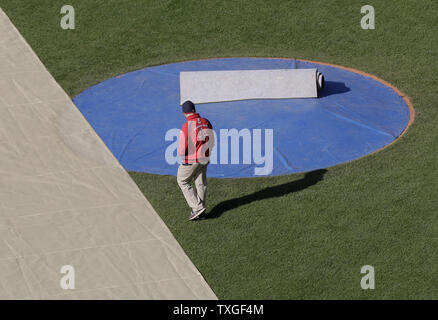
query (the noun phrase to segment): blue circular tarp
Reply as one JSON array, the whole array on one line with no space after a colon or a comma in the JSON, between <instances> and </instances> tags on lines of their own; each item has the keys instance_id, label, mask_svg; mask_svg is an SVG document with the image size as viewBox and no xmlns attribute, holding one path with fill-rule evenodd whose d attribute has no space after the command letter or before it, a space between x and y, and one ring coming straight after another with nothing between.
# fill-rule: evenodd
<instances>
[{"instance_id":1,"label":"blue circular tarp","mask_svg":"<svg viewBox=\"0 0 438 320\"><path fill-rule=\"evenodd\" d=\"M391 88L369 77L337 67L289 59L243 58L227 58L184 62L151 67L112 78L89 88L73 99L79 109L114 155L126 170L169 175L176 175L178 163L172 163L175 156L176 135L185 120L180 107L179 73L184 71L245 70L316 68L325 75L325 86L317 99L250 100L201 104L197 105L197 111L211 122L217 136L217 145L207 174L211 177L254 177L257 167L263 174L278 175L308 171L332 166L359 158L382 148L398 138L409 122L409 109L404 99ZM238 163L231 164L231 138L228 144L228 159L221 157L221 130L237 129L237 133L249 133L250 146L243 147L244 138L240 138ZM272 132L273 145L264 146ZM256 152L253 145L258 141L261 149ZM272 161L266 160L272 153Z\"/></svg>"}]
</instances>

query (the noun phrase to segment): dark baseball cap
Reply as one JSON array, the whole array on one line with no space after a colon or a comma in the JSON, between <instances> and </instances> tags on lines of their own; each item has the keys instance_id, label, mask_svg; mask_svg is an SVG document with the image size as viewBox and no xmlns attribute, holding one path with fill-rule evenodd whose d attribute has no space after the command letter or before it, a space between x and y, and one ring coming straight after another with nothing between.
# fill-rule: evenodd
<instances>
[{"instance_id":1,"label":"dark baseball cap","mask_svg":"<svg viewBox=\"0 0 438 320\"><path fill-rule=\"evenodd\" d=\"M182 105L182 112L185 113L191 113L196 112L195 106L192 101L187 100L189 101L185 101Z\"/></svg>"}]
</instances>

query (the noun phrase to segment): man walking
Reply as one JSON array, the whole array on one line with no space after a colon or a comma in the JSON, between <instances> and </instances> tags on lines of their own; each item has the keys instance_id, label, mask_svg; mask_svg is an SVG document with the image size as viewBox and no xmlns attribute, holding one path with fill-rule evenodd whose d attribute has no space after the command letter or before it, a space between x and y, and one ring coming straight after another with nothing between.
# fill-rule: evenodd
<instances>
[{"instance_id":1,"label":"man walking","mask_svg":"<svg viewBox=\"0 0 438 320\"><path fill-rule=\"evenodd\" d=\"M177 181L188 204L192 209L189 220L193 220L197 218L206 211L205 203L207 180L206 174L210 156L214 143L214 137L211 123L206 119L201 117L196 111L194 104L190 101L185 101L182 106L182 111L187 120L183 125L180 133L178 153L182 160L182 164L178 167ZM195 188L193 188L191 184L194 180Z\"/></svg>"}]
</instances>

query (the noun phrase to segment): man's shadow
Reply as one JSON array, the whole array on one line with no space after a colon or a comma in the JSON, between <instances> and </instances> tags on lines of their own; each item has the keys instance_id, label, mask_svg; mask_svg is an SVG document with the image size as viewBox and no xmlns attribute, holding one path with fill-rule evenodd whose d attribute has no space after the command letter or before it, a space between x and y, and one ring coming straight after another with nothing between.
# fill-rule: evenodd
<instances>
[{"instance_id":1,"label":"man's shadow","mask_svg":"<svg viewBox=\"0 0 438 320\"><path fill-rule=\"evenodd\" d=\"M323 175L328 171L325 169L319 169L306 173L302 179L263 189L251 194L240 197L227 200L218 204L202 218L205 219L211 219L220 217L225 212L253 202L270 198L281 197L281 196L300 191L314 185L323 179Z\"/></svg>"}]
</instances>

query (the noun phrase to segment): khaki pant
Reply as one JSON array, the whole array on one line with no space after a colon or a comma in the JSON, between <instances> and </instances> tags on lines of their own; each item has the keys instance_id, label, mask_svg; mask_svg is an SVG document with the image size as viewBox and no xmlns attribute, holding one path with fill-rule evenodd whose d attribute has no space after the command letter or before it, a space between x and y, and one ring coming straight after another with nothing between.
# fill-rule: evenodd
<instances>
[{"instance_id":1,"label":"khaki pant","mask_svg":"<svg viewBox=\"0 0 438 320\"><path fill-rule=\"evenodd\" d=\"M178 169L177 178L178 185L181 189L186 200L191 209L195 212L199 211L205 208L205 201L207 182L207 178L206 176L208 163L204 164L199 163L195 163L190 165L180 165ZM195 184L195 189L190 185L193 180Z\"/></svg>"}]
</instances>

